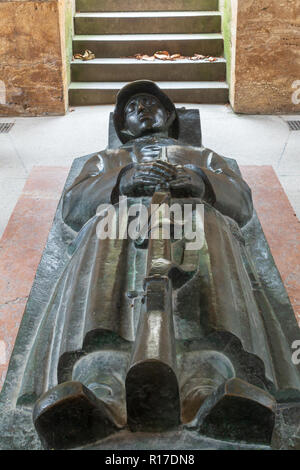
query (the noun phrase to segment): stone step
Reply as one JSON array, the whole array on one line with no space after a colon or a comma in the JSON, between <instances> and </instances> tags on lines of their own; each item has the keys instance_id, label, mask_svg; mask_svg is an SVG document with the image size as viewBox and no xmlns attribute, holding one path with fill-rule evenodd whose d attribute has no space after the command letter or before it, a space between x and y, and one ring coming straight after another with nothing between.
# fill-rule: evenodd
<instances>
[{"instance_id":1,"label":"stone step","mask_svg":"<svg viewBox=\"0 0 300 470\"><path fill-rule=\"evenodd\" d=\"M224 104L228 102L228 86L226 82L198 81L192 81L190 82L157 82L161 89L165 91L174 102L182 103ZM115 103L117 93L127 82L71 82L69 89L69 100L71 106L86 106L106 104L111 104Z\"/></svg>"},{"instance_id":2,"label":"stone step","mask_svg":"<svg viewBox=\"0 0 300 470\"><path fill-rule=\"evenodd\" d=\"M144 0L76 0L76 8L78 12L109 12L116 11L120 12L131 11L196 11L194 10L214 11L218 10L218 0L148 0L147 2Z\"/></svg>"},{"instance_id":3,"label":"stone step","mask_svg":"<svg viewBox=\"0 0 300 470\"><path fill-rule=\"evenodd\" d=\"M182 33L219 33L221 30L221 13L214 11L169 12L163 11L159 12L134 12L118 13L114 12L104 13L77 13L74 18L75 30L75 34L97 34L160 34L167 33L171 34Z\"/></svg>"},{"instance_id":4,"label":"stone step","mask_svg":"<svg viewBox=\"0 0 300 470\"><path fill-rule=\"evenodd\" d=\"M82 53L87 49L91 50L98 58L115 58L131 56L137 53L141 53L151 55L155 52L161 50L167 50L172 54L177 53L181 53L182 55L191 56L195 53L220 57L223 53L223 39L222 34L163 34L159 35L153 34L143 34L137 35L133 34L125 35L78 35L74 37L73 44L73 54Z\"/></svg>"},{"instance_id":5,"label":"stone step","mask_svg":"<svg viewBox=\"0 0 300 470\"><path fill-rule=\"evenodd\" d=\"M205 60L197 61L188 60L168 61L164 61L156 60L152 62L136 60L137 59L97 59L90 61L83 62L79 60L73 61L71 65L71 74L73 82L105 82L122 80L123 81L131 81L141 79L147 79L155 81L165 81L169 80L178 81L184 80L195 81L218 81L225 80L226 76L226 63L225 59L221 58L214 62L209 62Z\"/></svg>"}]
</instances>

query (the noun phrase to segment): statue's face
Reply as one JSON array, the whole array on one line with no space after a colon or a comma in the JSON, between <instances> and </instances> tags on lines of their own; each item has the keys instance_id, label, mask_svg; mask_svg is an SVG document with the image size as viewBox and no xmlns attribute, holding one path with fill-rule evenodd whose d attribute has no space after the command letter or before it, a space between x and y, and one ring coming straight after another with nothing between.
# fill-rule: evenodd
<instances>
[{"instance_id":1,"label":"statue's face","mask_svg":"<svg viewBox=\"0 0 300 470\"><path fill-rule=\"evenodd\" d=\"M136 137L138 137L148 133L165 131L169 115L167 111L158 99L150 94L144 93L133 96L128 102L125 108L125 130L127 130Z\"/></svg>"}]
</instances>

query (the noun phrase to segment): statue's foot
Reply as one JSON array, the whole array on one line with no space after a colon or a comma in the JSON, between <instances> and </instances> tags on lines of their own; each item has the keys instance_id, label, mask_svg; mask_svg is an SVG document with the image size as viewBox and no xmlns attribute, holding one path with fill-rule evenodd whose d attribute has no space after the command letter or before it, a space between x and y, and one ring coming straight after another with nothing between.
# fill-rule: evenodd
<instances>
[{"instance_id":1,"label":"statue's foot","mask_svg":"<svg viewBox=\"0 0 300 470\"><path fill-rule=\"evenodd\" d=\"M275 421L275 415L276 401L269 393L257 387L237 378L232 378L221 386L205 400L194 420L187 427L197 429L199 433L217 439L270 445Z\"/></svg>"},{"instance_id":2,"label":"statue's foot","mask_svg":"<svg viewBox=\"0 0 300 470\"><path fill-rule=\"evenodd\" d=\"M180 401L178 384L176 376L173 370L169 366L158 360L140 361L132 367L127 374L126 383L127 421L128 425L132 431L152 431L157 432L166 430L174 427L180 425Z\"/></svg>"},{"instance_id":3,"label":"statue's foot","mask_svg":"<svg viewBox=\"0 0 300 470\"><path fill-rule=\"evenodd\" d=\"M33 421L39 436L45 448L52 449L66 449L76 447L105 437L117 431L118 427L113 418L106 404L100 400L87 388L79 382L70 381L60 384L42 395L36 403L33 412Z\"/></svg>"}]
</instances>

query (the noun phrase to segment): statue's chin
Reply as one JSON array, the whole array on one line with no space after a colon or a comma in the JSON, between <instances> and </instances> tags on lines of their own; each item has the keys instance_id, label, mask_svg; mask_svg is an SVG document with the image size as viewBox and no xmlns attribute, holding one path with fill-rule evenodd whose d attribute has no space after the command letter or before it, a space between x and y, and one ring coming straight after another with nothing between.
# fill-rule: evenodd
<instances>
[{"instance_id":1,"label":"statue's chin","mask_svg":"<svg viewBox=\"0 0 300 470\"><path fill-rule=\"evenodd\" d=\"M156 126L152 124L150 125L146 125L141 128L141 131L137 137L139 137L147 135L156 134L160 133L167 132L165 128L163 128L160 126Z\"/></svg>"},{"instance_id":2,"label":"statue's chin","mask_svg":"<svg viewBox=\"0 0 300 470\"><path fill-rule=\"evenodd\" d=\"M141 133L149 131L152 132L155 130L155 126L153 120L147 119L148 120L144 120L140 123L140 127Z\"/></svg>"},{"instance_id":3,"label":"statue's chin","mask_svg":"<svg viewBox=\"0 0 300 470\"><path fill-rule=\"evenodd\" d=\"M149 135L166 133L165 134L167 135L168 133L167 129L163 128L165 127L157 126L153 125L153 123L149 124L145 121L139 128L134 131L126 131L123 133L127 133L128 136L130 136L130 139L133 139Z\"/></svg>"}]
</instances>

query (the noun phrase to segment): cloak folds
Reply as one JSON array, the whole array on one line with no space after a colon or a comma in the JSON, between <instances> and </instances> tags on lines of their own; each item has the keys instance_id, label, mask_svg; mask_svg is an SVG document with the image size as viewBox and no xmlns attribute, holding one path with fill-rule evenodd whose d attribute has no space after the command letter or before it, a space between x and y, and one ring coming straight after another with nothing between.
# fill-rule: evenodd
<instances>
[{"instance_id":1,"label":"cloak folds","mask_svg":"<svg viewBox=\"0 0 300 470\"><path fill-rule=\"evenodd\" d=\"M249 356L248 369L252 360L260 362L266 376L264 383L271 381L275 390L300 389L300 371L291 361L291 332L298 333L290 304L253 210L250 191L233 162L223 158L208 149L183 146L169 139L149 139L137 139L133 146L126 145L119 149L105 151L88 158L79 174L65 191L59 210L67 231L71 228L72 240L68 257L48 296L27 358L19 393L19 403L33 402L43 393L62 381L72 378L72 368L78 358L95 350L116 345L120 350L129 351L134 340L141 304L142 283L145 276L146 250L136 248L131 240L98 240L96 233L99 218L95 213L100 204L109 202L110 195L117 182L119 171L127 165L143 160L146 148L168 145L168 158L171 163L181 164L205 174L214 191L215 197L213 204L205 202L205 242L200 251L191 255L197 271L184 290L176 290L174 308L175 330L178 344L197 345L220 335L219 348L224 351L223 338L228 335L241 344L241 355ZM258 269L257 259L264 249L265 266ZM273 282L266 285L266 270L272 275ZM111 334L115 340L104 342L103 335L107 338Z\"/></svg>"}]
</instances>

